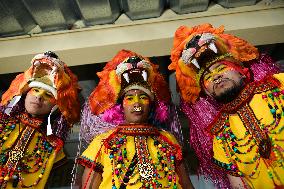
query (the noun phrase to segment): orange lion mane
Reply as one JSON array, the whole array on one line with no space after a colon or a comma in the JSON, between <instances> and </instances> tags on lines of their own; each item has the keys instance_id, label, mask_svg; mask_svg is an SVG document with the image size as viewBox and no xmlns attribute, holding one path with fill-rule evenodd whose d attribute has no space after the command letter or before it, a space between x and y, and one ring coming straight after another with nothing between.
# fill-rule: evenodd
<instances>
[{"instance_id":1,"label":"orange lion mane","mask_svg":"<svg viewBox=\"0 0 284 189\"><path fill-rule=\"evenodd\" d=\"M57 74L55 78L55 83L57 91L57 96L56 103L60 111L63 115L69 124L67 125L71 126L75 123L79 121L80 117L80 104L78 98L78 92L80 89L76 75L74 75L64 62L64 71ZM27 82L31 79L33 70L33 66L32 66L23 73L17 75L15 79L11 83L9 89L2 95L2 99L1 104L3 106L8 105L9 101L13 99L13 97L21 95L26 93L30 89Z\"/></svg>"},{"instance_id":2,"label":"orange lion mane","mask_svg":"<svg viewBox=\"0 0 284 189\"><path fill-rule=\"evenodd\" d=\"M102 71L97 73L100 79L100 82L91 94L89 98L89 102L92 112L96 115L100 114L115 105L119 97L119 93L121 88L120 83L120 78L116 75L115 71L117 66L127 58L132 56L136 56L143 57L133 52L128 50L120 50L117 54L112 60L108 62ZM164 79L163 76L158 73L158 66L150 62L149 59L142 57L151 64L152 68L149 74L149 84L154 93L156 98L164 101L169 102L170 96L168 89L167 84Z\"/></svg>"},{"instance_id":3,"label":"orange lion mane","mask_svg":"<svg viewBox=\"0 0 284 189\"><path fill-rule=\"evenodd\" d=\"M181 55L188 41L194 36L198 34L207 33L213 34L216 38L216 43L218 43L221 48L223 53L230 53L235 60L242 62L249 61L258 58L259 54L258 50L254 46L250 44L246 41L229 34L224 34L224 25L218 28L214 28L211 24L206 23L206 24L199 25L194 27L190 27L182 26L177 29L175 33L174 38L173 47L171 51L171 63L168 68L176 71L176 76L178 87L182 97L185 102L194 103L199 96L201 89L199 82L197 78L198 71L194 66L190 65L186 65L181 59Z\"/></svg>"}]
</instances>

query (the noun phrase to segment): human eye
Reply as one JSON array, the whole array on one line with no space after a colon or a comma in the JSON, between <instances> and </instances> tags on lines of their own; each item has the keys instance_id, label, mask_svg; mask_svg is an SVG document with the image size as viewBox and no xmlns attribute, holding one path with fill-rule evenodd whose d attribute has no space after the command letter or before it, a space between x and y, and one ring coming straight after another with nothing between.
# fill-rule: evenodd
<instances>
[{"instance_id":1,"label":"human eye","mask_svg":"<svg viewBox=\"0 0 284 189\"><path fill-rule=\"evenodd\" d=\"M140 99L144 99L143 100L149 99L147 95L143 94L145 95L141 95L140 98Z\"/></svg>"},{"instance_id":2,"label":"human eye","mask_svg":"<svg viewBox=\"0 0 284 189\"><path fill-rule=\"evenodd\" d=\"M48 97L52 98L53 96L54 95L50 92L47 92L44 94Z\"/></svg>"},{"instance_id":3,"label":"human eye","mask_svg":"<svg viewBox=\"0 0 284 189\"><path fill-rule=\"evenodd\" d=\"M40 89L36 88L31 89L35 92L39 92L39 90Z\"/></svg>"},{"instance_id":4,"label":"human eye","mask_svg":"<svg viewBox=\"0 0 284 189\"><path fill-rule=\"evenodd\" d=\"M221 71L225 69L227 67L223 66L219 66L221 67L218 67L217 71Z\"/></svg>"},{"instance_id":5,"label":"human eye","mask_svg":"<svg viewBox=\"0 0 284 189\"><path fill-rule=\"evenodd\" d=\"M209 74L208 74L204 76L204 80L208 80L212 78L213 77Z\"/></svg>"},{"instance_id":6,"label":"human eye","mask_svg":"<svg viewBox=\"0 0 284 189\"><path fill-rule=\"evenodd\" d=\"M134 97L132 96L127 96L126 95L125 100L133 100Z\"/></svg>"}]
</instances>

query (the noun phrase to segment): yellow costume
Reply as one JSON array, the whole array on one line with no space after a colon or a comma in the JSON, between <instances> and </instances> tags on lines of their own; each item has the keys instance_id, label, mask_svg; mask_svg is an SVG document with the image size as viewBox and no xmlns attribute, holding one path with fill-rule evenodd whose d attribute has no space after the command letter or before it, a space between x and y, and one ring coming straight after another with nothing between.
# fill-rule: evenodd
<instances>
[{"instance_id":1,"label":"yellow costume","mask_svg":"<svg viewBox=\"0 0 284 189\"><path fill-rule=\"evenodd\" d=\"M100 185L99 189L113 188L113 179L117 188L119 188L121 184L127 175L126 172L133 168L131 175L129 178L129 182L125 184L127 189L141 188L143 186L151 186L154 188L169 186L171 188L180 188L178 175L175 172L175 166L182 161L181 149L176 140L175 137L168 132L163 130L157 130L156 128L149 126L144 126L140 127L136 125L132 127L129 124L127 127L119 126L115 129L99 135L91 142L89 146L84 152L78 162L83 165L93 169L98 172L101 172L103 179ZM148 175L146 174L152 175L151 182L143 183L148 178L143 178L143 175ZM132 129L136 129L141 128L140 132L128 132ZM148 162L145 162L138 160L144 156ZM113 154L113 149L117 150L117 152ZM145 144L144 148L140 148L140 146ZM150 154L147 157L146 154Z\"/></svg>"},{"instance_id":2,"label":"yellow costume","mask_svg":"<svg viewBox=\"0 0 284 189\"><path fill-rule=\"evenodd\" d=\"M8 90L3 94L0 107L0 189L13 188L33 188L44 189L51 170L55 163L64 158L63 147L66 136L69 129L74 123L78 121L79 117L78 85L76 76L71 72L64 62L61 61L55 53L49 51L45 53L36 55L32 60L30 68L23 73L19 74L12 82ZM31 113L26 107L32 104L27 98L29 90L34 88L49 92L52 97L52 103L48 102L51 106L49 112L40 114L40 108L48 108L48 105L43 103L47 101L40 94L36 96L31 94L32 97L38 99L40 103L34 109L35 113Z\"/></svg>"},{"instance_id":3,"label":"yellow costume","mask_svg":"<svg viewBox=\"0 0 284 189\"><path fill-rule=\"evenodd\" d=\"M278 74L273 76L278 79L274 82L274 78L266 78L264 82L260 82L247 86L242 92L238 98L228 104L221 112L210 128L210 132L214 135L213 143L214 159L215 164L219 166L223 170L235 176L240 176L244 178L252 188L262 189L272 189L278 186L284 185L284 160L283 156L284 148L284 136L283 132L284 126L284 121L283 117L284 113L284 95L283 91L284 74ZM275 84L278 80L282 84Z\"/></svg>"},{"instance_id":4,"label":"yellow costume","mask_svg":"<svg viewBox=\"0 0 284 189\"><path fill-rule=\"evenodd\" d=\"M0 136L1 140L0 156L0 173L2 174L0 180L0 186L5 188L6 182L7 184L6 188L24 188L28 187L42 189L44 187L54 163L64 158L64 154L62 150L63 144L62 140L54 136L46 137L40 130L40 125L42 121L38 119L31 118L26 114L19 115L16 119L2 114L0 116L1 120L0 125L1 132ZM15 187L13 187L13 182L7 182L9 177L20 183ZM14 154L14 155L9 157L8 154ZM21 180L18 180L20 175ZM27 122L33 123L32 125Z\"/></svg>"}]
</instances>

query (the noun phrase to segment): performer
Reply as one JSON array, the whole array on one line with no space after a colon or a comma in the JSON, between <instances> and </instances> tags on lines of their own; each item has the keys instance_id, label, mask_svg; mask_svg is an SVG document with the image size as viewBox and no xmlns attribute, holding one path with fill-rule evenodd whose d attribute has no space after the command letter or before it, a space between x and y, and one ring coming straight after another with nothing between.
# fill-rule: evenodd
<instances>
[{"instance_id":1,"label":"performer","mask_svg":"<svg viewBox=\"0 0 284 189\"><path fill-rule=\"evenodd\" d=\"M168 119L168 105L170 97L167 84L162 76L158 72L158 68L147 59L142 57L131 51L122 50L109 62L106 65L103 71L98 73L100 80L99 84L92 93L83 114L82 123L90 122L91 116L97 115L96 119L101 118L101 121L95 121L93 127L100 126L103 121L115 126L104 124L108 130L101 134L98 134L83 153L77 162L86 167L83 175L82 188L99 188L103 189L108 188L116 189L128 188L126 189L137 188L192 188L188 175L183 164L182 151L180 146L173 135L159 127Z\"/></svg>"},{"instance_id":2,"label":"performer","mask_svg":"<svg viewBox=\"0 0 284 189\"><path fill-rule=\"evenodd\" d=\"M174 45L171 54L171 63L168 69L176 71L176 77L183 103L181 107L191 122L190 129L191 144L200 160L200 173L211 177L218 188L225 188L230 187L228 180L221 179L227 174L232 188L263 188L268 189L277 188L283 188L284 179L283 158L284 137L283 132L284 98L283 83L284 75L278 72L278 68L267 55L259 55L258 49L245 41L230 34L224 34L224 27L214 28L208 23L190 28L182 26L175 32Z\"/></svg>"},{"instance_id":3,"label":"performer","mask_svg":"<svg viewBox=\"0 0 284 189\"><path fill-rule=\"evenodd\" d=\"M0 108L0 141L1 145L0 152L0 188L36 188L40 189L44 188L50 173L54 164L64 158L63 147L66 136L72 124L79 120L80 112L80 108L77 94L79 87L77 83L77 78L59 58L55 53L49 51L43 54L39 54L34 57L31 62L31 67L23 73L19 74L12 82L8 90L3 94Z\"/></svg>"}]
</instances>

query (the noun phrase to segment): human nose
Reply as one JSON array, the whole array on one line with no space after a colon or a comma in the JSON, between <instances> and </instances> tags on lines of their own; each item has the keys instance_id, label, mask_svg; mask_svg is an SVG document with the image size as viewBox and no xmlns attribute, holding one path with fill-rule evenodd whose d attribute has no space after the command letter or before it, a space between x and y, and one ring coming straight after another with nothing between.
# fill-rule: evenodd
<instances>
[{"instance_id":1,"label":"human nose","mask_svg":"<svg viewBox=\"0 0 284 189\"><path fill-rule=\"evenodd\" d=\"M141 104L139 101L135 101L133 105L135 107L140 107L140 103Z\"/></svg>"},{"instance_id":2,"label":"human nose","mask_svg":"<svg viewBox=\"0 0 284 189\"><path fill-rule=\"evenodd\" d=\"M138 95L135 95L133 100L134 104L139 104L140 103L140 99Z\"/></svg>"},{"instance_id":3,"label":"human nose","mask_svg":"<svg viewBox=\"0 0 284 189\"><path fill-rule=\"evenodd\" d=\"M33 95L35 96L37 100L42 101L44 98L44 93L41 91L37 92Z\"/></svg>"},{"instance_id":4,"label":"human nose","mask_svg":"<svg viewBox=\"0 0 284 189\"><path fill-rule=\"evenodd\" d=\"M217 73L213 74L212 78L213 76L213 81L217 80L223 77L221 74Z\"/></svg>"},{"instance_id":5,"label":"human nose","mask_svg":"<svg viewBox=\"0 0 284 189\"><path fill-rule=\"evenodd\" d=\"M221 80L223 76L220 74L215 74L213 77L213 82L215 83L219 83Z\"/></svg>"}]
</instances>

